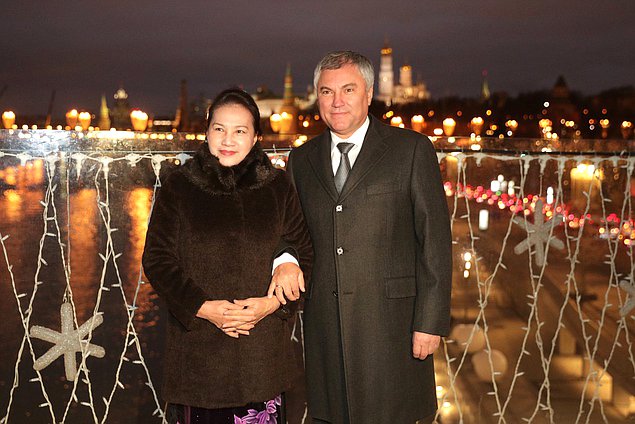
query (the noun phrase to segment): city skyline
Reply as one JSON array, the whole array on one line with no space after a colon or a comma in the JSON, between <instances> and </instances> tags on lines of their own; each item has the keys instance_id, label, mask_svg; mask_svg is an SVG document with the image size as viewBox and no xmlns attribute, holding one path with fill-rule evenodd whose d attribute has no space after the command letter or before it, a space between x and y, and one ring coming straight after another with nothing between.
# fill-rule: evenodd
<instances>
[{"instance_id":1,"label":"city skyline","mask_svg":"<svg viewBox=\"0 0 635 424\"><path fill-rule=\"evenodd\" d=\"M559 75L564 75L571 89L587 94L634 83L635 58L624 47L635 35L631 21L635 6L627 0L598 5L590 1L562 1L555 5L542 0L523 7L499 0L480 2L477 9L468 1L421 3L402 1L391 2L389 6L377 0L341 2L329 0L317 4L301 1L291 4L269 1L253 4L244 0L218 5L196 1L183 6L141 0L130 4L118 1L109 3L107 9L93 3L51 4L29 0L7 6L0 45L7 59L0 69L0 89L7 87L0 99L0 109L28 115L45 115L52 90L56 90L54 117L73 107L98 112L102 93L110 102L120 83L128 91L131 106L158 115L173 114L177 107L180 79L187 79L190 99L202 94L208 97L227 86L239 84L252 93L262 84L281 95L286 64L291 63L295 93L302 93L312 81L313 66L329 50L352 49L369 56L378 73L380 50L386 38L392 46L395 72L404 62L412 65L414 77L421 76L434 98L451 95L478 97L482 70L487 68L490 89L512 94L551 88Z\"/></svg>"}]
</instances>

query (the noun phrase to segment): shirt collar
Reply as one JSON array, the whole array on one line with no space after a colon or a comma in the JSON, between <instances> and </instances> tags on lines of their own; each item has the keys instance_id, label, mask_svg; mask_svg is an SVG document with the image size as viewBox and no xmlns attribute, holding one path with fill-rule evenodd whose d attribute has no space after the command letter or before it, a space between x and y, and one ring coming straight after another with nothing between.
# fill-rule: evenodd
<instances>
[{"instance_id":1,"label":"shirt collar","mask_svg":"<svg viewBox=\"0 0 635 424\"><path fill-rule=\"evenodd\" d=\"M331 147L332 149L336 147L338 143L343 142L355 143L356 147L360 147L362 145L370 123L368 116L367 117L363 124L347 139L343 139L336 135L334 132L330 131L331 139Z\"/></svg>"}]
</instances>

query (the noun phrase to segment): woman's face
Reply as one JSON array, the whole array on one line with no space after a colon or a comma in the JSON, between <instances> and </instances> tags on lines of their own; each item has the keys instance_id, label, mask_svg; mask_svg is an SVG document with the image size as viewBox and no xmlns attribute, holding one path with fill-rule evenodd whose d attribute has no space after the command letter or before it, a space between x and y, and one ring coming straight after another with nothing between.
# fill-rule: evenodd
<instances>
[{"instance_id":1,"label":"woman's face","mask_svg":"<svg viewBox=\"0 0 635 424\"><path fill-rule=\"evenodd\" d=\"M229 104L219 107L214 111L208 131L207 136L209 147L211 154L217 157L222 165L227 167L239 164L247 155L257 140L253 124L253 118L248 109L241 105L235 104Z\"/></svg>"}]
</instances>

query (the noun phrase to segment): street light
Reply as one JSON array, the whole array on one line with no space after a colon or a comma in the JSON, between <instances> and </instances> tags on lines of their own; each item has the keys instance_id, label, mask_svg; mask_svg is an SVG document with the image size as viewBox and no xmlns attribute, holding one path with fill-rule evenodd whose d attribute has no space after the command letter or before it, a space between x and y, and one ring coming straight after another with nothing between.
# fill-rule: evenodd
<instances>
[{"instance_id":1,"label":"street light","mask_svg":"<svg viewBox=\"0 0 635 424\"><path fill-rule=\"evenodd\" d=\"M627 140L630 136L632 132L633 128L632 122L628 121L623 121L621 124L621 129L622 137Z\"/></svg>"},{"instance_id":2,"label":"street light","mask_svg":"<svg viewBox=\"0 0 635 424\"><path fill-rule=\"evenodd\" d=\"M67 125L68 126L72 129L77 125L78 117L78 113L77 109L72 109L67 112L65 116Z\"/></svg>"},{"instance_id":3,"label":"street light","mask_svg":"<svg viewBox=\"0 0 635 424\"><path fill-rule=\"evenodd\" d=\"M281 122L282 118L280 114L276 113L275 113L270 116L270 122L271 128L274 133L278 133L280 131L281 127Z\"/></svg>"},{"instance_id":4,"label":"street light","mask_svg":"<svg viewBox=\"0 0 635 424\"><path fill-rule=\"evenodd\" d=\"M390 125L395 127L399 127L403 128L403 119L399 116L394 116L391 118Z\"/></svg>"},{"instance_id":5,"label":"street light","mask_svg":"<svg viewBox=\"0 0 635 424\"><path fill-rule=\"evenodd\" d=\"M80 112L78 116L79 123L84 131L88 130L92 118L90 113L88 112Z\"/></svg>"},{"instance_id":6,"label":"street light","mask_svg":"<svg viewBox=\"0 0 635 424\"><path fill-rule=\"evenodd\" d=\"M424 121L424 117L421 115L414 115L411 119L411 128L415 131L421 133L423 130Z\"/></svg>"},{"instance_id":7,"label":"street light","mask_svg":"<svg viewBox=\"0 0 635 424\"><path fill-rule=\"evenodd\" d=\"M291 133L291 130L293 123L294 116L291 114L287 112L283 112L280 114L281 120L280 132L284 134L288 134Z\"/></svg>"},{"instance_id":8,"label":"street light","mask_svg":"<svg viewBox=\"0 0 635 424\"><path fill-rule=\"evenodd\" d=\"M442 124L443 128L443 131L447 137L454 135L453 134L456 126L456 121L452 118L448 118L444 119Z\"/></svg>"},{"instance_id":9,"label":"street light","mask_svg":"<svg viewBox=\"0 0 635 424\"><path fill-rule=\"evenodd\" d=\"M479 116L480 117L476 117L472 118L471 123L471 128L475 135L480 135L481 133L484 122L483 118Z\"/></svg>"},{"instance_id":10,"label":"street light","mask_svg":"<svg viewBox=\"0 0 635 424\"><path fill-rule=\"evenodd\" d=\"M548 119L544 118L539 121L539 126L541 129L542 134L544 138L549 138L548 134L550 134L552 129L552 121Z\"/></svg>"},{"instance_id":11,"label":"street light","mask_svg":"<svg viewBox=\"0 0 635 424\"><path fill-rule=\"evenodd\" d=\"M599 122L602 129L602 138L607 138L608 136L608 129L610 126L610 122L609 120L605 118L606 119L601 119Z\"/></svg>"},{"instance_id":12,"label":"street light","mask_svg":"<svg viewBox=\"0 0 635 424\"><path fill-rule=\"evenodd\" d=\"M505 125L508 129L509 132L508 133L509 136L513 135L516 131L518 127L518 122L515 120L511 119L511 120L506 121Z\"/></svg>"},{"instance_id":13,"label":"street light","mask_svg":"<svg viewBox=\"0 0 635 424\"><path fill-rule=\"evenodd\" d=\"M130 115L131 121L134 131L145 131L147 127L148 121L148 115L144 112L135 108Z\"/></svg>"},{"instance_id":14,"label":"street light","mask_svg":"<svg viewBox=\"0 0 635 424\"><path fill-rule=\"evenodd\" d=\"M2 115L2 119L3 125L5 129L11 129L13 126L15 122L15 113L12 111L4 111Z\"/></svg>"}]
</instances>

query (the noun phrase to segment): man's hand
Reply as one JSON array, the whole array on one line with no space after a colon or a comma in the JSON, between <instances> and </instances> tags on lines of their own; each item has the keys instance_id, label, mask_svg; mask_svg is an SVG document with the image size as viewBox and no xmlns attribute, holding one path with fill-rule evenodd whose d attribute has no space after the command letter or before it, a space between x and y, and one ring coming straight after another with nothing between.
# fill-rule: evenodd
<instances>
[{"instance_id":1,"label":"man's hand","mask_svg":"<svg viewBox=\"0 0 635 424\"><path fill-rule=\"evenodd\" d=\"M241 309L229 309L224 312L225 322L221 329L226 332L228 331L233 332L247 329L247 332L257 324L261 320L272 313L279 308L280 304L276 298L260 297L253 298L234 300L234 304Z\"/></svg>"},{"instance_id":2,"label":"man's hand","mask_svg":"<svg viewBox=\"0 0 635 424\"><path fill-rule=\"evenodd\" d=\"M423 360L429 355L433 354L439 346L440 342L440 336L415 331L412 338L413 354L414 358Z\"/></svg>"},{"instance_id":3,"label":"man's hand","mask_svg":"<svg viewBox=\"0 0 635 424\"><path fill-rule=\"evenodd\" d=\"M271 283L268 290L267 297L271 298L274 294L280 303L284 305L287 303L286 299L293 301L298 300L300 296L300 291L305 292L305 284L302 271L296 264L289 262L285 262L276 267L273 274Z\"/></svg>"},{"instance_id":4,"label":"man's hand","mask_svg":"<svg viewBox=\"0 0 635 424\"><path fill-rule=\"evenodd\" d=\"M205 301L196 314L197 317L207 320L229 336L236 338L238 338L240 334L249 335L248 330L244 327L239 328L235 327L228 331L222 328L225 323L226 325L227 319L224 314L228 311L233 310L242 310L244 307L225 300L214 300L212 301Z\"/></svg>"}]
</instances>

